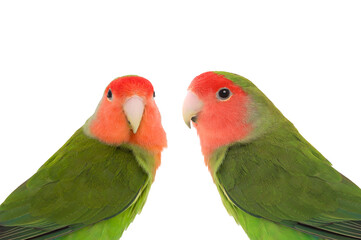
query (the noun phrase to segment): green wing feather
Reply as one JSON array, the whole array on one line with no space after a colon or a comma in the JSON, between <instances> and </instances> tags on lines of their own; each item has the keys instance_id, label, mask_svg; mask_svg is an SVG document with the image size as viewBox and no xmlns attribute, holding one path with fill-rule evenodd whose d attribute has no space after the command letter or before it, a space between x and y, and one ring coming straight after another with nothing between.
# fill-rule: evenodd
<instances>
[{"instance_id":1,"label":"green wing feather","mask_svg":"<svg viewBox=\"0 0 361 240\"><path fill-rule=\"evenodd\" d=\"M4 202L0 207L0 239L27 239L37 237L41 239L51 239L58 237L99 222L119 215L132 206L140 198L144 201L151 184L153 176L152 156L145 151L132 145L111 146L102 143L85 135L82 129L79 129L58 152L53 155L32 177L14 191ZM127 214L128 220L121 220L126 227L133 220L134 214ZM140 211L138 206L135 210Z\"/></svg>"},{"instance_id":2,"label":"green wing feather","mask_svg":"<svg viewBox=\"0 0 361 240\"><path fill-rule=\"evenodd\" d=\"M233 207L259 219L265 219L304 232L326 239L361 239L361 190L354 184L331 167L330 163L299 134L292 124L287 121L274 130L272 134L267 134L249 143L238 143L224 147L214 154L210 164L216 184L226 200L233 204L226 206L232 215L236 215L234 210L229 209Z\"/></svg>"}]
</instances>

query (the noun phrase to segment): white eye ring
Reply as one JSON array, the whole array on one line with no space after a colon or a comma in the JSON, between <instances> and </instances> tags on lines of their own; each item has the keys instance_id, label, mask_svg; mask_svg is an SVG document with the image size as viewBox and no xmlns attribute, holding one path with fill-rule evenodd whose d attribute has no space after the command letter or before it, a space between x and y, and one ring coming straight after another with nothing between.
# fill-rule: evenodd
<instances>
[{"instance_id":1,"label":"white eye ring","mask_svg":"<svg viewBox=\"0 0 361 240\"><path fill-rule=\"evenodd\" d=\"M216 95L217 99L218 99L222 101L228 100L232 95L232 93L228 88L224 87L218 90Z\"/></svg>"}]
</instances>

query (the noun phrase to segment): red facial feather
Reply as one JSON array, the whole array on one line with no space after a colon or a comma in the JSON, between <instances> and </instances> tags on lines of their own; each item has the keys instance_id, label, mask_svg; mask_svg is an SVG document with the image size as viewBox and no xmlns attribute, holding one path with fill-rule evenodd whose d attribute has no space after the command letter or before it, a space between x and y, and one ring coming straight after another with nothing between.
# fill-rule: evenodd
<instances>
[{"instance_id":1,"label":"red facial feather","mask_svg":"<svg viewBox=\"0 0 361 240\"><path fill-rule=\"evenodd\" d=\"M244 138L247 136L251 129L250 125L247 121L248 117L247 106L249 99L247 95L239 86L235 85L232 81L227 79L223 76L212 72L207 72L200 75L193 80L189 87L189 90L196 94L203 103L203 109L198 113L197 122L193 124L197 130L200 140L203 155L205 156L206 164L208 164L210 154L219 147ZM224 101L220 100L216 97L218 90L225 87L228 88L232 94L230 98Z\"/></svg>"},{"instance_id":2,"label":"red facial feather","mask_svg":"<svg viewBox=\"0 0 361 240\"><path fill-rule=\"evenodd\" d=\"M162 127L160 114L153 98L153 86L147 79L136 76L126 76L115 79L111 82L106 89L96 112L92 118L88 128L91 135L103 142L114 145L118 145L122 143L129 143L141 146L155 153L157 157L158 165L160 164L160 152L167 145L166 140L166 135ZM137 132L134 134L130 128L123 110L123 105L127 99L135 95L137 95L143 99L145 106L141 122ZM110 88L112 92L112 99L108 101L107 94Z\"/></svg>"},{"instance_id":3,"label":"red facial feather","mask_svg":"<svg viewBox=\"0 0 361 240\"><path fill-rule=\"evenodd\" d=\"M138 95L142 97L151 98L152 98L154 90L152 85L151 82L144 78L137 76L125 76L116 79L111 82L106 89L104 93L106 95L109 89L109 87L112 91L114 96L118 98L127 98L133 95Z\"/></svg>"}]
</instances>

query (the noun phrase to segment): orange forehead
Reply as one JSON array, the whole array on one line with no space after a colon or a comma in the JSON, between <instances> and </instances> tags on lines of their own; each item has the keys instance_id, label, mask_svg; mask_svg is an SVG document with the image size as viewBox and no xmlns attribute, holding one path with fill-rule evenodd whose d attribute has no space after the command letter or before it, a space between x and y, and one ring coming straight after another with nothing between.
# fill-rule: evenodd
<instances>
[{"instance_id":1,"label":"orange forehead","mask_svg":"<svg viewBox=\"0 0 361 240\"><path fill-rule=\"evenodd\" d=\"M236 85L230 80L226 78L222 75L217 74L213 72L206 72L196 77L191 83L188 89L192 91L197 94L200 98L204 97L211 93L214 94L221 88L226 87L230 89L233 94L235 93L239 93L243 94L244 93L242 89L238 86Z\"/></svg>"},{"instance_id":2,"label":"orange forehead","mask_svg":"<svg viewBox=\"0 0 361 240\"><path fill-rule=\"evenodd\" d=\"M125 77L120 77L112 81L108 86L104 92L108 92L109 88L110 88L113 93L116 94L121 94L122 96L126 96L136 94L141 96L145 96L152 95L154 91L153 87L150 81L142 77L136 76L123 76Z\"/></svg>"}]
</instances>

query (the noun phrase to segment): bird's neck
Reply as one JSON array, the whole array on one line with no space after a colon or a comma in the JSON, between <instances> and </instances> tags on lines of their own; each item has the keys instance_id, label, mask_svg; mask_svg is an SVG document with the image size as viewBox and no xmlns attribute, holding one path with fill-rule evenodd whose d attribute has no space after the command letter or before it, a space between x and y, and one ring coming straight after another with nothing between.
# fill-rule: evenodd
<instances>
[{"instance_id":1,"label":"bird's neck","mask_svg":"<svg viewBox=\"0 0 361 240\"><path fill-rule=\"evenodd\" d=\"M219 148L226 145L230 144L234 142L241 141L248 136L252 129L250 124L245 123L234 124L224 124L223 126L219 126L215 129L220 129L216 131L213 130L209 131L203 128L200 125L196 126L198 134L200 138L200 143L202 151L205 161L206 165L208 165L209 160L213 153Z\"/></svg>"},{"instance_id":2,"label":"bird's neck","mask_svg":"<svg viewBox=\"0 0 361 240\"><path fill-rule=\"evenodd\" d=\"M160 165L161 152L167 145L166 135L162 126L159 112L157 108L148 107L144 109L144 111L141 123L136 133L134 134L129 127L126 121L125 117L121 116L111 119L104 117L100 111L96 111L92 117L88 119L88 120L83 127L85 133L89 136L98 140L103 143L111 145L132 144L143 148L150 152L154 155L157 167Z\"/></svg>"}]
</instances>

